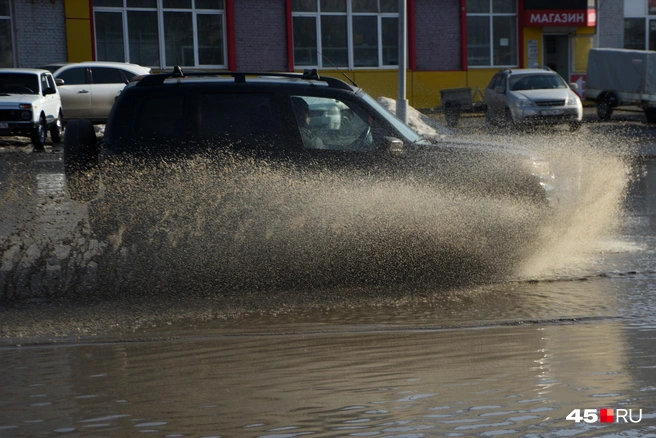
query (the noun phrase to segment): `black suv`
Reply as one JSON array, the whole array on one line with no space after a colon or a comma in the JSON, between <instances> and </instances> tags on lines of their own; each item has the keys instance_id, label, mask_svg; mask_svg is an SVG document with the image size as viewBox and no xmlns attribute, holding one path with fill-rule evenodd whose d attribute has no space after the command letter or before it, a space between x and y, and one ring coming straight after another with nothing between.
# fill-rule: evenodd
<instances>
[{"instance_id":1,"label":"black suv","mask_svg":"<svg viewBox=\"0 0 656 438\"><path fill-rule=\"evenodd\" d=\"M197 157L201 154L214 158L214 164L223 165L237 156L251 161L283 164L301 172L338 172L342 175L370 178L374 181L399 180L420 186L432 185L478 196L503 196L538 205L549 205L553 177L546 163L525 152L504 146L423 138L387 110L359 87L334 78L320 76L316 70L297 73L184 72L176 67L172 73L153 74L127 86L118 97L110 115L102 142L97 144L93 127L87 120L70 121L65 132L65 166L72 198L80 200L98 198L98 185L104 197L123 192L127 185L136 184L121 177L109 179L104 176L109 170L115 174L128 157L141 167Z\"/></svg>"}]
</instances>

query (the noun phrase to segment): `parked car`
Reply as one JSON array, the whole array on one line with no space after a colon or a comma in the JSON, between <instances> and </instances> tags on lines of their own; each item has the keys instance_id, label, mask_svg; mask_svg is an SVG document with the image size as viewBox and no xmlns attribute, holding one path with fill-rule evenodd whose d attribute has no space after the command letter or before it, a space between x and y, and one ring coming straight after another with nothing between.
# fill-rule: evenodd
<instances>
[{"instance_id":1,"label":"parked car","mask_svg":"<svg viewBox=\"0 0 656 438\"><path fill-rule=\"evenodd\" d=\"M304 73L263 73L261 77L232 72L186 74L176 68L176 72L150 75L125 88L118 98L107 122L103 139L98 145L93 127L88 120L72 120L66 127L64 148L65 170L71 195L75 199L85 201L93 200L92 206L125 195L125 174L118 178L108 177L131 168L125 162L135 159L139 167L153 167L205 153L218 166L233 161L224 154L251 160L292 166L302 172L337 172L342 175L394 178L409 184L427 184L482 196L504 196L524 201L546 212L552 200L553 176L547 162L526 151L507 146L439 140L436 144L420 136L361 89L334 78L320 76L315 69ZM337 129L312 132L309 114L298 114L299 109L307 111L310 105L336 106L349 114L350 120ZM104 236L110 232L97 223L113 223L106 215L122 216L113 208L90 207L90 216L96 211L104 211L97 222L91 219L92 229ZM130 203L118 202L122 207Z\"/></svg>"},{"instance_id":2,"label":"parked car","mask_svg":"<svg viewBox=\"0 0 656 438\"><path fill-rule=\"evenodd\" d=\"M53 71L53 76L58 79L62 79L63 83L59 87L64 110L65 122L73 119L82 118L88 119L95 123L105 123L117 96L124 87L136 76L150 73L152 69L134 64L115 62L88 61L90 62L51 64L42 67Z\"/></svg>"},{"instance_id":3,"label":"parked car","mask_svg":"<svg viewBox=\"0 0 656 438\"><path fill-rule=\"evenodd\" d=\"M503 69L494 76L485 91L486 121L490 124L508 125L515 124L569 124L570 129L574 131L580 129L583 113L582 104L579 96L573 91L577 84L569 84L557 73L548 68L536 69Z\"/></svg>"},{"instance_id":4,"label":"parked car","mask_svg":"<svg viewBox=\"0 0 656 438\"><path fill-rule=\"evenodd\" d=\"M54 143L61 141L63 113L61 100L55 79L49 71L40 69L29 69L9 68L0 70L0 136L26 136L30 137L35 149L42 150L46 141L49 132Z\"/></svg>"}]
</instances>

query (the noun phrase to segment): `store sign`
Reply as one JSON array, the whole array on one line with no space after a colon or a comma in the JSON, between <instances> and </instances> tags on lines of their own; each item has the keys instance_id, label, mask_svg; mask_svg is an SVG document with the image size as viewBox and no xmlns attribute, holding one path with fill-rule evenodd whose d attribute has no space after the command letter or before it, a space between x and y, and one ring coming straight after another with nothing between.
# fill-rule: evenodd
<instances>
[{"instance_id":1,"label":"store sign","mask_svg":"<svg viewBox=\"0 0 656 438\"><path fill-rule=\"evenodd\" d=\"M526 10L526 22L528 26L596 26L596 10L591 9L585 10Z\"/></svg>"}]
</instances>

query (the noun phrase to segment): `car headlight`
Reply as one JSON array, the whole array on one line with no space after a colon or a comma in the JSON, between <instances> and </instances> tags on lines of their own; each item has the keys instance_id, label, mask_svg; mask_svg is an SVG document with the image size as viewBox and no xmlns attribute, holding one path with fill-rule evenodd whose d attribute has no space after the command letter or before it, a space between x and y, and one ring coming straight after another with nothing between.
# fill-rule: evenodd
<instances>
[{"instance_id":1,"label":"car headlight","mask_svg":"<svg viewBox=\"0 0 656 438\"><path fill-rule=\"evenodd\" d=\"M535 107L535 103L532 100L528 99L521 99L516 101L516 106L521 109Z\"/></svg>"},{"instance_id":2,"label":"car headlight","mask_svg":"<svg viewBox=\"0 0 656 438\"><path fill-rule=\"evenodd\" d=\"M572 96L569 96L566 101L566 105L569 106L576 106L579 104L580 100L578 96L576 95Z\"/></svg>"}]
</instances>

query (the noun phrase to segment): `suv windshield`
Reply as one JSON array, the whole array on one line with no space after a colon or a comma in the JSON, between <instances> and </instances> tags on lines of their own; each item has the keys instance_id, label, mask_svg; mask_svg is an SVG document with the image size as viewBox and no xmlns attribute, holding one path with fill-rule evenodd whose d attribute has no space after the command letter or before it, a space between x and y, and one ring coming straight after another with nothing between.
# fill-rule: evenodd
<instances>
[{"instance_id":1,"label":"suv windshield","mask_svg":"<svg viewBox=\"0 0 656 438\"><path fill-rule=\"evenodd\" d=\"M411 142L416 142L422 137L414 131L414 130L404 123L400 121L397 117L390 112L375 99L364 92L361 92L360 96L373 107L402 134L405 138Z\"/></svg>"},{"instance_id":2,"label":"suv windshield","mask_svg":"<svg viewBox=\"0 0 656 438\"><path fill-rule=\"evenodd\" d=\"M0 93L9 94L38 94L39 90L39 79L37 75L24 73L2 73L0 76Z\"/></svg>"},{"instance_id":3,"label":"suv windshield","mask_svg":"<svg viewBox=\"0 0 656 438\"><path fill-rule=\"evenodd\" d=\"M511 76L509 79L509 86L510 90L515 91L542 89L549 89L568 88L568 86L564 81L564 80L557 75L553 74L534 74L532 75L523 75Z\"/></svg>"}]
</instances>

